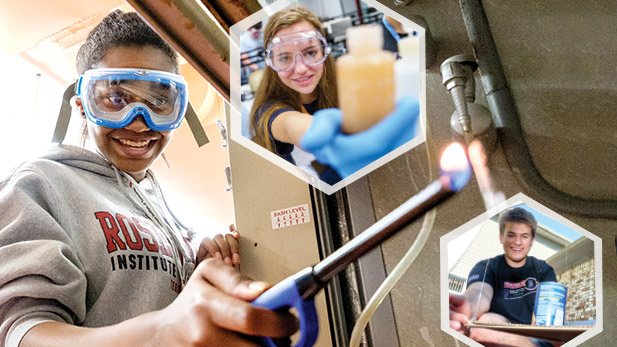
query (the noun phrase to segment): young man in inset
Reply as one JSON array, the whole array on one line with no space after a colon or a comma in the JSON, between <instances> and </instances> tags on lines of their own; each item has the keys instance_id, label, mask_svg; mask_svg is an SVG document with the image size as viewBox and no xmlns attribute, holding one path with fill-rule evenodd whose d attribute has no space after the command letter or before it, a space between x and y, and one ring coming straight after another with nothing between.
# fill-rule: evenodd
<instances>
[{"instance_id":1,"label":"young man in inset","mask_svg":"<svg viewBox=\"0 0 617 347\"><path fill-rule=\"evenodd\" d=\"M487 329L475 328L468 330L462 325L469 320L475 318L477 322L498 323L531 324L537 288L540 282L556 282L556 276L553 268L544 261L528 255L534 240L537 222L532 214L519 206L505 211L499 216L499 238L504 250L504 254L478 262L470 272L467 283L467 289L463 295L450 295L450 324L452 328L469 336L474 340L488 346L515 346L519 347L530 346L553 346L551 343L528 338L523 336L505 333Z\"/></svg>"}]
</instances>

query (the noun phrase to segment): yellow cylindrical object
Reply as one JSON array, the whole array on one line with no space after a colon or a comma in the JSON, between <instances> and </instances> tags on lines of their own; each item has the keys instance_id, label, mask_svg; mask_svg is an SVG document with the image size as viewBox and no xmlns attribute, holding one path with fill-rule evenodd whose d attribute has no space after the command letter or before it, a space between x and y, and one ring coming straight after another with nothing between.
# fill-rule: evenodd
<instances>
[{"instance_id":1,"label":"yellow cylindrical object","mask_svg":"<svg viewBox=\"0 0 617 347\"><path fill-rule=\"evenodd\" d=\"M367 129L377 123L392 111L395 106L394 64L395 56L391 52L383 51L382 27L375 25L363 25L347 29L347 46L349 53L339 57L336 63L336 69L339 107L342 111L343 117L342 130L346 133L356 133Z\"/></svg>"},{"instance_id":2,"label":"yellow cylindrical object","mask_svg":"<svg viewBox=\"0 0 617 347\"><path fill-rule=\"evenodd\" d=\"M264 70L263 69L259 69L254 71L249 75L249 84L251 92L256 93L257 90L260 84L264 74Z\"/></svg>"}]
</instances>

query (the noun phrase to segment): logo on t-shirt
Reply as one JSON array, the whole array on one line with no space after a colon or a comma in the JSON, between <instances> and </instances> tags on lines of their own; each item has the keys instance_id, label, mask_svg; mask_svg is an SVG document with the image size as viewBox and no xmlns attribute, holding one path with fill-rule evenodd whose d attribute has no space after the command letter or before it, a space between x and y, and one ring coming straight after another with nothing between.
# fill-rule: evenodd
<instances>
[{"instance_id":1,"label":"logo on t-shirt","mask_svg":"<svg viewBox=\"0 0 617 347\"><path fill-rule=\"evenodd\" d=\"M468 281L468 283L472 281L480 278L480 275L478 274L474 274L469 277L467 283Z\"/></svg>"},{"instance_id":2,"label":"logo on t-shirt","mask_svg":"<svg viewBox=\"0 0 617 347\"><path fill-rule=\"evenodd\" d=\"M513 283L504 281L504 299L508 300L519 299L529 294L535 293L537 289L538 281L534 278L530 277L522 281Z\"/></svg>"}]
</instances>

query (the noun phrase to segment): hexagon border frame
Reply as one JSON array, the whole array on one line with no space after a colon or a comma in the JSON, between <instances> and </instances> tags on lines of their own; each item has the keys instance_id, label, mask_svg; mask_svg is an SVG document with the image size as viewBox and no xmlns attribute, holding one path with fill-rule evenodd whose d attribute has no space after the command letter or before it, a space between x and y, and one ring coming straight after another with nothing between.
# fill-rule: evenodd
<instances>
[{"instance_id":1,"label":"hexagon border frame","mask_svg":"<svg viewBox=\"0 0 617 347\"><path fill-rule=\"evenodd\" d=\"M426 33L424 28L375 0L360 0L383 13L388 15L418 32L420 37L420 130L418 135L411 140L333 185L328 184L298 167L250 140L242 135L241 102L241 92L236 86L240 86L240 63L239 40L240 34L256 23L263 20L278 11L295 4L295 0L278 0L256 12L230 27L230 129L231 139L279 167L323 192L329 195L348 185L417 146L425 142L426 136Z\"/></svg>"},{"instance_id":2,"label":"hexagon border frame","mask_svg":"<svg viewBox=\"0 0 617 347\"><path fill-rule=\"evenodd\" d=\"M479 225L491 217L507 208L518 204L523 203L546 216L559 222L567 226L582 235L594 241L596 317L596 323L594 327L574 338L563 345L563 347L576 346L603 332L603 313L602 260L602 239L581 227L522 193L518 193L507 200L494 207L482 214L470 220L464 224L440 237L440 274L441 330L454 338L471 346L483 347L483 345L449 327L449 313L448 286L443 284L448 284L448 269L447 246L450 241Z\"/></svg>"}]
</instances>

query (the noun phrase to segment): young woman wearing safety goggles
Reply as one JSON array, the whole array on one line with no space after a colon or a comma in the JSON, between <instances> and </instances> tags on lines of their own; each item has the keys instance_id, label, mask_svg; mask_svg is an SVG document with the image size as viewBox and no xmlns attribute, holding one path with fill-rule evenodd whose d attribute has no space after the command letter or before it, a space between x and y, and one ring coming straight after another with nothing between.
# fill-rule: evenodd
<instances>
[{"instance_id":1,"label":"young woman wearing safety goggles","mask_svg":"<svg viewBox=\"0 0 617 347\"><path fill-rule=\"evenodd\" d=\"M300 140L313 121L312 115L315 111L338 106L333 58L329 55L330 51L321 28L321 22L312 12L301 6L295 6L278 12L269 18L264 33L267 68L255 97L251 112L251 125L254 136L253 140L259 144L294 164L296 164L291 154L295 146L300 146ZM332 184L340 180L338 174L330 168L325 168L320 177L326 182Z\"/></svg>"},{"instance_id":2,"label":"young woman wearing safety goggles","mask_svg":"<svg viewBox=\"0 0 617 347\"><path fill-rule=\"evenodd\" d=\"M186 82L179 75L176 54L136 13L115 11L106 17L90 34L77 54L78 70L82 75L77 83L75 103L86 122L92 149L63 145L57 146L41 158L25 163L6 180L0 180L0 308L3 317L0 327L0 345L9 347L48 346L181 346L196 345L219 346L243 346L249 344L246 335L281 337L290 335L297 328L292 315L279 314L250 304L266 287L265 283L248 281L229 265L239 262L235 233L204 240L199 247L193 231L182 224L167 207L161 190L149 167L163 152L183 117L187 106ZM247 322L245 317L251 317L260 323Z\"/></svg>"},{"instance_id":3,"label":"young woman wearing safety goggles","mask_svg":"<svg viewBox=\"0 0 617 347\"><path fill-rule=\"evenodd\" d=\"M120 47L105 55L98 68L86 71L79 79L76 85L76 103L87 123L89 138L93 143L96 150L120 169L126 172L138 181L144 178L147 170L164 151L172 137L174 129L178 127L182 121L187 107L188 97L186 83L182 77L171 72L176 70L171 66L165 66L165 61L158 51L148 46L139 49ZM145 64L141 58L145 55L149 55L151 63Z\"/></svg>"},{"instance_id":4,"label":"young woman wearing safety goggles","mask_svg":"<svg viewBox=\"0 0 617 347\"><path fill-rule=\"evenodd\" d=\"M279 11L269 18L264 34L267 67L255 97L251 111L251 126L255 142L295 164L292 152L296 146L310 152L316 159L313 163L321 180L331 185L336 183L409 141L416 135L419 106L417 100L405 100L383 121L366 131L351 135L343 134L340 128L342 117L338 105L335 66L319 20L311 11L300 5Z\"/></svg>"}]
</instances>

